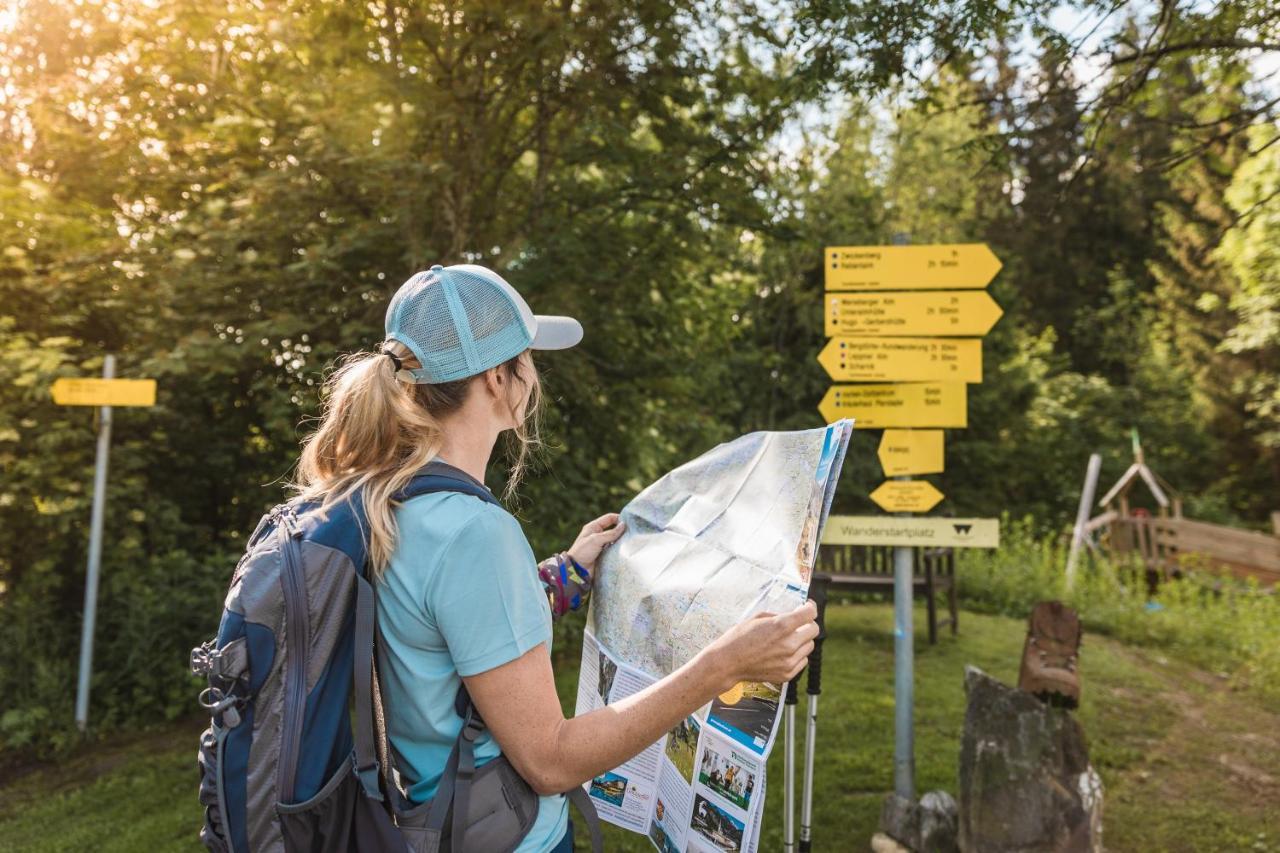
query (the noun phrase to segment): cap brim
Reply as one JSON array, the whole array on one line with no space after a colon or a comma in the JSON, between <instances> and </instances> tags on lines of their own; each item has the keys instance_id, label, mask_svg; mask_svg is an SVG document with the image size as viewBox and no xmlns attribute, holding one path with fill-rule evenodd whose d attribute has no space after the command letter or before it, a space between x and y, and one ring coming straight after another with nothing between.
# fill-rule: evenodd
<instances>
[{"instance_id":1,"label":"cap brim","mask_svg":"<svg viewBox=\"0 0 1280 853\"><path fill-rule=\"evenodd\" d=\"M558 350L570 348L579 343L583 336L583 328L577 320L570 317L542 315L535 315L534 318L537 325L537 329L530 347L537 350Z\"/></svg>"}]
</instances>

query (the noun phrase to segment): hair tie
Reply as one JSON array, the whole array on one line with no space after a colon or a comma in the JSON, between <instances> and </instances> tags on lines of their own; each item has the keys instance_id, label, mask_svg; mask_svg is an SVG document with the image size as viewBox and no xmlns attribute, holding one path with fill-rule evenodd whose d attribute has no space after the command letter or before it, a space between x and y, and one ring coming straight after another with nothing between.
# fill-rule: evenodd
<instances>
[{"instance_id":1,"label":"hair tie","mask_svg":"<svg viewBox=\"0 0 1280 853\"><path fill-rule=\"evenodd\" d=\"M388 357L392 360L394 367L394 371L398 373L402 368L402 363L400 358L394 353L389 350L383 350L382 354Z\"/></svg>"}]
</instances>

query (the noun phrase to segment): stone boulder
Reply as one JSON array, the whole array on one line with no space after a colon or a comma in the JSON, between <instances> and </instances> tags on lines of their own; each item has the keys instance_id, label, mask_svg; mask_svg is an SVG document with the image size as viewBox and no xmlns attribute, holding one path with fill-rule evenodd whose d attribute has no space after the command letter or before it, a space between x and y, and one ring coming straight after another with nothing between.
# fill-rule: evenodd
<instances>
[{"instance_id":1,"label":"stone boulder","mask_svg":"<svg viewBox=\"0 0 1280 853\"><path fill-rule=\"evenodd\" d=\"M975 668L967 666L965 676L967 701L959 769L959 847L965 853L1102 853L1102 787L1100 777L1091 769L1084 732L1071 712L1047 706L1032 695L1003 684Z\"/></svg>"}]
</instances>

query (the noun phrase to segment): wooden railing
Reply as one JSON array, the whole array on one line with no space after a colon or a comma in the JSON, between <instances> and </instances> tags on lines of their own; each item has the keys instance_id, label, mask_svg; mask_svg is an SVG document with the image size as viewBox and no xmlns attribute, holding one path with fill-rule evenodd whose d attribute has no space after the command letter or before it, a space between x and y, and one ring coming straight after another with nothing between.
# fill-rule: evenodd
<instances>
[{"instance_id":1,"label":"wooden railing","mask_svg":"<svg viewBox=\"0 0 1280 853\"><path fill-rule=\"evenodd\" d=\"M1280 537L1182 518L1145 518L1128 516L1114 519L1110 527L1111 548L1119 554L1137 552L1147 566L1166 575L1179 568L1200 566L1240 577L1253 577L1266 587L1280 583Z\"/></svg>"}]
</instances>

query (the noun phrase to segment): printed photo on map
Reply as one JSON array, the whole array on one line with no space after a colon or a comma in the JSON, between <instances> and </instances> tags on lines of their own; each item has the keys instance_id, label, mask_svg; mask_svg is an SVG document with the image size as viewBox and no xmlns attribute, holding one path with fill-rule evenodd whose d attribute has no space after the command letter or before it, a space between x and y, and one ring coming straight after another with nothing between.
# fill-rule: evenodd
<instances>
[{"instance_id":1,"label":"printed photo on map","mask_svg":"<svg viewBox=\"0 0 1280 853\"><path fill-rule=\"evenodd\" d=\"M597 689L601 702L607 705L614 681L617 674L618 664L610 658L602 649L599 654Z\"/></svg>"},{"instance_id":2,"label":"printed photo on map","mask_svg":"<svg viewBox=\"0 0 1280 853\"><path fill-rule=\"evenodd\" d=\"M590 795L619 808L623 805L627 787L627 779L615 773L609 772L593 778L589 791Z\"/></svg>"},{"instance_id":3,"label":"printed photo on map","mask_svg":"<svg viewBox=\"0 0 1280 853\"><path fill-rule=\"evenodd\" d=\"M699 771L699 782L731 803L744 810L748 809L757 784L754 767L747 769L744 764L724 755L709 746L704 749Z\"/></svg>"},{"instance_id":4,"label":"printed photo on map","mask_svg":"<svg viewBox=\"0 0 1280 853\"><path fill-rule=\"evenodd\" d=\"M649 837L657 849L663 853L681 853L668 835L664 827L655 821L650 821Z\"/></svg>"},{"instance_id":5,"label":"printed photo on map","mask_svg":"<svg viewBox=\"0 0 1280 853\"><path fill-rule=\"evenodd\" d=\"M700 795L696 797L691 827L695 833L717 850L727 853L737 853L742 847L745 824Z\"/></svg>"},{"instance_id":6,"label":"printed photo on map","mask_svg":"<svg viewBox=\"0 0 1280 853\"><path fill-rule=\"evenodd\" d=\"M708 724L759 753L770 739L777 716L781 695L780 689L773 685L761 682L745 683L739 695L737 691L727 697L737 701L727 702L725 695L717 697L712 704Z\"/></svg>"},{"instance_id":7,"label":"printed photo on map","mask_svg":"<svg viewBox=\"0 0 1280 853\"><path fill-rule=\"evenodd\" d=\"M700 725L694 717L688 717L669 732L665 752L668 758L687 782L692 783L695 755L700 729Z\"/></svg>"}]
</instances>

